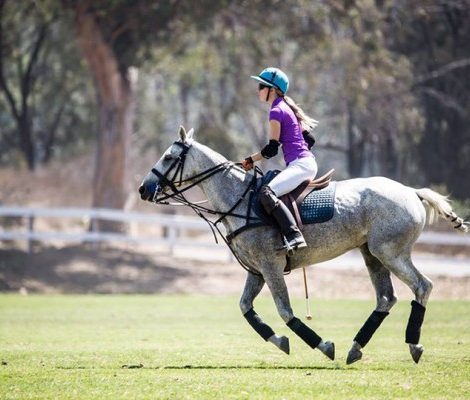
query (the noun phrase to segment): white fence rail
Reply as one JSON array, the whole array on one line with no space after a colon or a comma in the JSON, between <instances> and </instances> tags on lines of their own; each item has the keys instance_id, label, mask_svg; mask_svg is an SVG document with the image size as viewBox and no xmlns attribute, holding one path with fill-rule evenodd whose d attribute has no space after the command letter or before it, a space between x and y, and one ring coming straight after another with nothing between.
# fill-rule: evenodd
<instances>
[{"instance_id":1,"label":"white fence rail","mask_svg":"<svg viewBox=\"0 0 470 400\"><path fill-rule=\"evenodd\" d=\"M26 241L28 245L28 251L31 252L33 241L49 242L51 241L80 242L118 242L144 244L167 245L171 254L176 246L186 246L206 248L211 249L224 247L215 243L212 234L208 240L197 240L193 237L184 235L189 230L197 235L211 233L208 224L198 217L162 214L150 214L109 209L62 208L0 207L0 240L19 241ZM96 229L96 220L105 220L133 224L142 224L165 229L166 235L137 235L126 232L121 233L101 232ZM35 222L37 218L75 219L85 221L83 231L43 231L35 229ZM15 217L25 219L25 230L7 229L7 224L2 222L2 218L9 218ZM126 229L130 231L135 229Z\"/></svg>"},{"instance_id":2,"label":"white fence rail","mask_svg":"<svg viewBox=\"0 0 470 400\"><path fill-rule=\"evenodd\" d=\"M215 243L212 235L206 240L198 240L181 234L188 230L201 234L206 234L211 232L207 223L197 217L192 217L179 215L157 214L150 214L135 212L127 212L120 210L76 208L40 208L18 207L0 207L0 240L19 240L27 242L29 251L31 251L33 241L46 242L56 240L71 242L113 242L144 243L160 245L167 245L172 253L176 245L198 247L213 249L222 247ZM128 233L120 233L100 232L94 229L96 220L106 220L127 223L149 224L165 229L167 233L165 236L152 235L152 236L135 235ZM35 218L73 218L89 222L88 226L92 227L90 231L85 229L79 232L56 231L52 232L35 230ZM444 233L427 231L420 236L418 243L439 245L470 246L470 235L454 233ZM8 230L2 221L2 217L6 218L17 217L22 218L26 221L24 230ZM226 254L230 254L228 248Z\"/></svg>"}]
</instances>

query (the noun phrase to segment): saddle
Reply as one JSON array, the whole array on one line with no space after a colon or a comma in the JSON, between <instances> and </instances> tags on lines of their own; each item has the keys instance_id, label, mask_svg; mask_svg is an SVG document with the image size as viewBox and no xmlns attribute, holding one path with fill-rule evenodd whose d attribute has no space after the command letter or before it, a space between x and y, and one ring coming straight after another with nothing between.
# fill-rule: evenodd
<instances>
[{"instance_id":1,"label":"saddle","mask_svg":"<svg viewBox=\"0 0 470 400\"><path fill-rule=\"evenodd\" d=\"M279 197L280 200L287 206L294 217L298 226L301 231L305 223L306 224L326 222L332 218L334 213L334 205L336 182L330 180L335 170L331 169L327 173L316 179L305 181L291 192ZM261 205L257 204L255 211L258 216L271 225L275 224L271 217L267 215ZM266 184L274 178L279 171L269 171L261 182L261 184ZM291 269L291 258L287 253L286 258L286 265L284 269L284 274L290 273Z\"/></svg>"},{"instance_id":2,"label":"saddle","mask_svg":"<svg viewBox=\"0 0 470 400\"><path fill-rule=\"evenodd\" d=\"M336 170L332 169L320 177L309 181L305 181L292 191L284 195L279 198L289 209L296 220L299 229L302 229L304 220L307 219L306 223L310 222L308 216L305 219L305 213L301 212L302 208L306 209L306 208L318 206L318 204L303 204L306 197L312 194L312 192L323 189L330 185L332 176ZM334 201L334 188L332 188L332 201ZM325 196L320 196L324 198L318 200L323 201L327 200ZM329 197L330 192L324 194ZM322 222L320 221L311 221L314 222ZM304 218L301 217L303 213Z\"/></svg>"},{"instance_id":3,"label":"saddle","mask_svg":"<svg viewBox=\"0 0 470 400\"><path fill-rule=\"evenodd\" d=\"M289 193L279 197L279 198L288 208L294 217L300 230L306 224L325 222L332 218L334 210L335 182L330 181L335 170L333 169L317 179L305 181ZM257 195L255 195L253 208L256 215L263 221L271 225L275 225L275 223L271 218L264 210L258 200ZM257 185L258 191L261 186L269 183L280 171L269 171L261 178Z\"/></svg>"},{"instance_id":4,"label":"saddle","mask_svg":"<svg viewBox=\"0 0 470 400\"><path fill-rule=\"evenodd\" d=\"M334 168L319 178L312 180L305 181L291 192L280 197L280 201L283 201L289 209L294 217L300 229L306 224L325 222L331 219L334 213L334 205L336 182L331 181L334 170ZM271 218L264 210L258 199L259 189L264 185L268 184L280 171L268 171L265 175L257 180L256 187L256 191L252 192L249 202L248 213L246 219L247 224L225 236L228 244L240 233L248 229L265 225L275 225L275 223ZM286 265L284 272L289 273L291 269L290 265L291 261L289 255L286 255ZM252 210L259 220L253 224L249 222Z\"/></svg>"}]
</instances>

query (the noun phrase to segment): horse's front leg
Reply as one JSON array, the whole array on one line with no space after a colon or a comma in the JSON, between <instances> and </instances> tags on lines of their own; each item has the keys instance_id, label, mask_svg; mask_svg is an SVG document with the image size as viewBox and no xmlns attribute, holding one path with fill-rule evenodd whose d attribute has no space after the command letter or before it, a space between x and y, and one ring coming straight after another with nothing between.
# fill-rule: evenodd
<instances>
[{"instance_id":1,"label":"horse's front leg","mask_svg":"<svg viewBox=\"0 0 470 400\"><path fill-rule=\"evenodd\" d=\"M253 301L263 288L265 281L261 275L256 275L248 271L248 274L242 296L240 300L240 308L245 318L253 328L264 340L272 343L281 350L287 354L290 352L289 343L289 339L284 336L277 336L271 327L264 323L254 310L253 305Z\"/></svg>"},{"instance_id":2,"label":"horse's front leg","mask_svg":"<svg viewBox=\"0 0 470 400\"><path fill-rule=\"evenodd\" d=\"M330 342L331 341L324 342L321 337L294 315L290 303L289 297L282 270L276 270L273 268L264 272L263 276L270 290L276 305L279 314L291 330L295 333L306 343L313 349L317 348L324 354L332 360L334 360L335 354L335 350L334 343Z\"/></svg>"}]
</instances>

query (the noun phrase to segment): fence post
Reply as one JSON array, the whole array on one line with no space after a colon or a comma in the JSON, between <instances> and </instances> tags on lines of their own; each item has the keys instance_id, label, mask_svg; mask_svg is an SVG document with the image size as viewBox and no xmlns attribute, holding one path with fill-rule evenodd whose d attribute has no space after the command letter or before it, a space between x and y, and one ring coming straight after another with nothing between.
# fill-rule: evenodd
<instances>
[{"instance_id":1,"label":"fence post","mask_svg":"<svg viewBox=\"0 0 470 400\"><path fill-rule=\"evenodd\" d=\"M90 225L89 229L91 233L95 233L97 230L97 221L94 216L91 216L90 219ZM95 250L98 249L98 243L94 240L92 240L90 244L91 249Z\"/></svg>"},{"instance_id":2,"label":"fence post","mask_svg":"<svg viewBox=\"0 0 470 400\"><path fill-rule=\"evenodd\" d=\"M35 218L33 214L29 214L28 217L28 230L27 249L29 255L33 254L32 253L33 245L32 235L34 231L34 222Z\"/></svg>"},{"instance_id":3,"label":"fence post","mask_svg":"<svg viewBox=\"0 0 470 400\"><path fill-rule=\"evenodd\" d=\"M168 226L168 228L167 233L169 242L170 250L170 255L173 256L174 256L174 252L177 238L178 234L178 230L176 227L172 226Z\"/></svg>"}]
</instances>

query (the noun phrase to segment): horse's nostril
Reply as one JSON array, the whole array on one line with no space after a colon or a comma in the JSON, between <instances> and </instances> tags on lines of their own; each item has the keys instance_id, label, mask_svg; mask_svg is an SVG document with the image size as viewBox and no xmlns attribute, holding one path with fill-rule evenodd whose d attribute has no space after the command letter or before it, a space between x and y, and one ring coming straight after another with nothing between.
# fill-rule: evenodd
<instances>
[{"instance_id":1,"label":"horse's nostril","mask_svg":"<svg viewBox=\"0 0 470 400\"><path fill-rule=\"evenodd\" d=\"M138 190L141 195L144 194L145 190L145 187L142 185L141 185Z\"/></svg>"}]
</instances>

